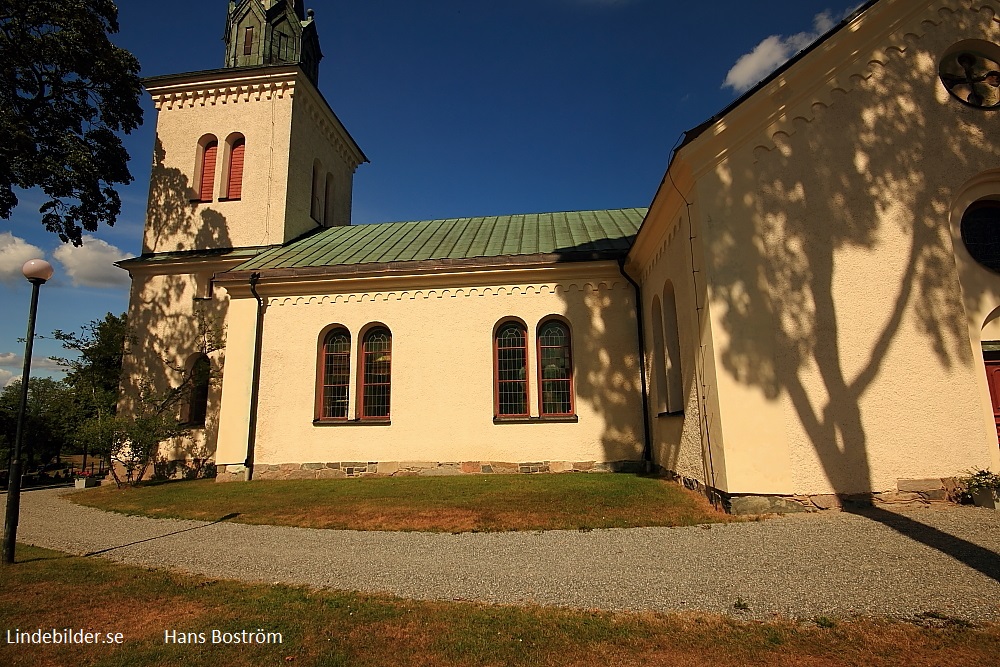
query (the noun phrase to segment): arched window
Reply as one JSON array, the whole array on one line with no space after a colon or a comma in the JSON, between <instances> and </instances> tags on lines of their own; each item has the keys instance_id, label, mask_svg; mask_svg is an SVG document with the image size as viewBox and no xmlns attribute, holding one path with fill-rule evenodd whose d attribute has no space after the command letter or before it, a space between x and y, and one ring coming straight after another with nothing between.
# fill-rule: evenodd
<instances>
[{"instance_id":1,"label":"arched window","mask_svg":"<svg viewBox=\"0 0 1000 667\"><path fill-rule=\"evenodd\" d=\"M214 186L218 147L218 140L212 135L205 135L199 142L199 150L197 176L197 183L198 187L197 200L204 202L212 201L214 196Z\"/></svg>"},{"instance_id":2,"label":"arched window","mask_svg":"<svg viewBox=\"0 0 1000 667\"><path fill-rule=\"evenodd\" d=\"M1000 207L1000 202L989 200L981 200L972 204L962 216L960 226L961 238L968 252L977 263L995 272L1000 272Z\"/></svg>"},{"instance_id":3,"label":"arched window","mask_svg":"<svg viewBox=\"0 0 1000 667\"><path fill-rule=\"evenodd\" d=\"M494 338L495 384L495 415L500 416L527 416L527 356L526 329L520 322L510 321L501 324L497 329Z\"/></svg>"},{"instance_id":4,"label":"arched window","mask_svg":"<svg viewBox=\"0 0 1000 667\"><path fill-rule=\"evenodd\" d=\"M320 359L320 390L318 419L325 420L347 419L348 415L350 375L350 354L351 340L349 332L344 328L338 327L329 331L324 338Z\"/></svg>"},{"instance_id":5,"label":"arched window","mask_svg":"<svg viewBox=\"0 0 1000 667\"><path fill-rule=\"evenodd\" d=\"M653 331L653 344L652 355L653 375L655 380L656 404L656 412L660 414L668 412L667 385L665 351L663 327L663 317L660 299L658 295L654 295L653 299L651 317L651 324Z\"/></svg>"},{"instance_id":6,"label":"arched window","mask_svg":"<svg viewBox=\"0 0 1000 667\"><path fill-rule=\"evenodd\" d=\"M188 385L186 412L184 422L190 427L200 427L205 425L210 382L211 365L208 356L204 354L194 356L188 375Z\"/></svg>"},{"instance_id":7,"label":"arched window","mask_svg":"<svg viewBox=\"0 0 1000 667\"><path fill-rule=\"evenodd\" d=\"M663 308L664 356L667 386L666 386L667 412L682 412L684 408L683 386L678 325L675 294L672 282L668 280L665 284L663 295Z\"/></svg>"},{"instance_id":8,"label":"arched window","mask_svg":"<svg viewBox=\"0 0 1000 667\"><path fill-rule=\"evenodd\" d=\"M573 377L570 332L566 324L558 320L546 320L540 325L537 339L539 375L539 412L540 416L569 415L573 414L573 390L572 381Z\"/></svg>"},{"instance_id":9,"label":"arched window","mask_svg":"<svg viewBox=\"0 0 1000 667\"><path fill-rule=\"evenodd\" d=\"M390 415L391 373L391 333L385 326L375 326L364 335L362 346L361 381L361 407L360 411L362 419L388 419Z\"/></svg>"},{"instance_id":10,"label":"arched window","mask_svg":"<svg viewBox=\"0 0 1000 667\"><path fill-rule=\"evenodd\" d=\"M324 217L323 221L324 225L329 226L333 225L334 219L334 179L332 173L328 173L326 176L325 193L325 202Z\"/></svg>"},{"instance_id":11,"label":"arched window","mask_svg":"<svg viewBox=\"0 0 1000 667\"><path fill-rule=\"evenodd\" d=\"M323 194L322 189L322 169L318 160L315 160L313 165L312 174L311 204L310 213L312 218L317 222L322 221L322 198Z\"/></svg>"},{"instance_id":12,"label":"arched window","mask_svg":"<svg viewBox=\"0 0 1000 667\"><path fill-rule=\"evenodd\" d=\"M245 139L242 135L237 135L232 139L230 144L226 197L231 200L237 200L241 199L244 168L245 146Z\"/></svg>"}]
</instances>

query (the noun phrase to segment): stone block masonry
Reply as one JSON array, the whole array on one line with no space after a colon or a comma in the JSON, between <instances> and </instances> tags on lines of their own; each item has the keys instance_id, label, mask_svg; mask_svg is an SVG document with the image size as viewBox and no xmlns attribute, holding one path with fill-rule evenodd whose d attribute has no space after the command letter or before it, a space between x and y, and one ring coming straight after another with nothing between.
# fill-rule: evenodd
<instances>
[{"instance_id":1,"label":"stone block masonry","mask_svg":"<svg viewBox=\"0 0 1000 667\"><path fill-rule=\"evenodd\" d=\"M327 479L360 477L417 476L439 476L473 474L524 474L580 472L616 472L637 473L642 471L644 465L638 461L585 462L555 461L513 462L493 461L436 462L423 461L353 462L326 462L259 464L254 468L254 480ZM246 469L240 465L231 466L219 465L216 478L218 482L242 481L246 480Z\"/></svg>"}]
</instances>

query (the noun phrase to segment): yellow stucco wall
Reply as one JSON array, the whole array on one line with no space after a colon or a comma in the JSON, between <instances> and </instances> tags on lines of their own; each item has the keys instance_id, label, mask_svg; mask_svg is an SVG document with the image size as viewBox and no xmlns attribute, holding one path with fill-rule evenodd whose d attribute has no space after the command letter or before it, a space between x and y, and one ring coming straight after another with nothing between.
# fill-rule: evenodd
<instances>
[{"instance_id":1,"label":"yellow stucco wall","mask_svg":"<svg viewBox=\"0 0 1000 667\"><path fill-rule=\"evenodd\" d=\"M129 329L134 341L127 344L127 353L123 359L122 409L133 410L143 394L159 402L166 400L184 381L196 354L208 353L212 369L205 426L190 430L190 436L163 443L158 456L165 460L213 459L215 455L222 391L222 378L225 362L226 319L229 299L224 288L214 288L209 299L209 282L213 273L231 267L233 262L197 262L180 262L154 268L132 267L132 283L128 316ZM181 395L171 409L180 417L185 407L186 395Z\"/></svg>"},{"instance_id":2,"label":"yellow stucco wall","mask_svg":"<svg viewBox=\"0 0 1000 667\"><path fill-rule=\"evenodd\" d=\"M893 490L899 479L948 477L973 467L997 466L997 434L992 424L978 340L969 340L995 306L1000 277L975 267L959 270L951 217L960 192L980 174L1000 166L1000 150L992 139L997 113L968 108L950 97L937 76L938 60L955 41L973 38L1000 42L996 3L968 2L914 3L884 0L748 99L681 151L680 158L691 166L694 182L692 217L704 246L713 359L728 492L796 494L845 493Z\"/></svg>"},{"instance_id":3,"label":"yellow stucco wall","mask_svg":"<svg viewBox=\"0 0 1000 667\"><path fill-rule=\"evenodd\" d=\"M244 73L197 77L147 86L157 107L157 132L151 178L143 252L163 252L198 249L265 245L283 242L291 115L296 73L282 70L266 75L254 70ZM233 133L242 133L246 140L242 199L234 201L217 201L225 195L223 175L227 154L225 142ZM207 134L215 135L220 145L214 179L214 200L206 203L192 201L198 193L198 141Z\"/></svg>"},{"instance_id":4,"label":"yellow stucco wall","mask_svg":"<svg viewBox=\"0 0 1000 667\"><path fill-rule=\"evenodd\" d=\"M297 148L288 156L289 168L286 240L290 240L313 228L318 222L326 226L349 225L351 220L353 173L361 157L353 151L315 88L303 83L297 91L291 122L291 143ZM317 195L320 200L320 220L313 220L309 214L312 194L312 172L314 163L318 163L321 181ZM333 175L333 204L328 215L326 174Z\"/></svg>"},{"instance_id":5,"label":"yellow stucco wall","mask_svg":"<svg viewBox=\"0 0 1000 667\"><path fill-rule=\"evenodd\" d=\"M643 446L632 288L611 264L570 276L564 268L539 271L529 280L494 270L487 275L449 276L445 285L440 276L419 276L360 286L354 281L326 285L321 291L299 286L304 296L280 295L284 289L262 282L260 289L268 302L265 318L255 461L256 465L338 461L600 461L639 460ZM528 325L529 404L532 415L538 415L535 341L537 325L548 315L561 315L571 325L577 423L494 423L492 335L497 322L506 317L518 317ZM352 336L352 372L357 371L359 338L366 324L381 322L392 331L391 425L313 425L319 338L325 327L335 323L345 326ZM240 296L232 304L219 452L219 464L239 463L245 458L256 302ZM351 417L355 416L356 384L351 387Z\"/></svg>"},{"instance_id":6,"label":"yellow stucco wall","mask_svg":"<svg viewBox=\"0 0 1000 667\"><path fill-rule=\"evenodd\" d=\"M179 75L146 84L158 111L158 115L143 252L166 252L198 249L257 246L283 243L317 226L310 216L313 161L317 159L323 164L323 174L333 173L336 182L333 224L349 224L353 171L365 159L310 81L295 66ZM192 201L199 195L199 141L208 134L214 136L219 143L212 202ZM226 201L225 184L229 154L227 139L241 133L246 138L242 194L239 200Z\"/></svg>"},{"instance_id":7,"label":"yellow stucco wall","mask_svg":"<svg viewBox=\"0 0 1000 667\"><path fill-rule=\"evenodd\" d=\"M701 256L698 246L691 238L686 208L677 191L669 191L653 205L644 223L651 232L637 255L644 258L640 268L633 264L642 287L650 429L654 462L672 472L718 488L725 485L724 451L716 445L710 457L708 448L714 441L702 419L703 414L714 414L714 396L705 401L700 400L700 390L703 385L702 345L708 344L706 328L698 326L698 305L704 303L704 285L693 271L693 255ZM681 399L675 402L668 401L670 383L665 339L670 320L666 286L669 280L673 288L680 353ZM664 339L660 339L657 326L663 327ZM699 258L698 269L703 269Z\"/></svg>"}]
</instances>

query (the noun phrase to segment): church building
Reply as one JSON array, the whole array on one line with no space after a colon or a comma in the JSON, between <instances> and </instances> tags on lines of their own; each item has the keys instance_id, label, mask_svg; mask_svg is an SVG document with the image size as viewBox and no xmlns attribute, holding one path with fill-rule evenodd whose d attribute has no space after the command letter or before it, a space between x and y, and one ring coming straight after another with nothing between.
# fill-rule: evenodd
<instances>
[{"instance_id":1,"label":"church building","mask_svg":"<svg viewBox=\"0 0 1000 667\"><path fill-rule=\"evenodd\" d=\"M126 361L124 410L149 386L158 393L184 386L182 414L191 436L161 445L160 457L180 469L210 462L219 481L328 478L369 475L665 470L741 512L827 507L852 494L943 497L949 479L976 467L1000 470L1000 146L994 139L1000 107L1000 2L983 0L870 1L723 111L685 134L649 207L351 225L352 174L367 158L318 90L321 51L313 17L300 0L230 1L224 68L146 79L159 116L142 255L119 263L133 277L129 318L138 339Z\"/></svg>"}]
</instances>

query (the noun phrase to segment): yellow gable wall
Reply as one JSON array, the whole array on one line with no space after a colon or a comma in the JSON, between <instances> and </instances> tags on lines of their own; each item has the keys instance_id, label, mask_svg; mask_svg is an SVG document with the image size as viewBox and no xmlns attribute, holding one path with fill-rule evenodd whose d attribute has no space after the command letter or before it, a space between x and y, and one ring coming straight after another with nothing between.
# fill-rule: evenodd
<instances>
[{"instance_id":1,"label":"yellow gable wall","mask_svg":"<svg viewBox=\"0 0 1000 667\"><path fill-rule=\"evenodd\" d=\"M988 312L999 305L1000 277L973 267L977 284L959 281L952 219L957 197L977 175L1000 166L1000 149L994 140L998 113L968 108L950 97L936 74L940 56L956 41L973 38L1000 42L997 4L977 2L918 3L884 0L711 127L679 156L693 166L692 216L704 249L715 383L708 391L718 397L717 436L725 450L725 490L734 493L849 493L895 489L899 479L948 477L973 467L1000 464L976 332Z\"/></svg>"},{"instance_id":2,"label":"yellow gable wall","mask_svg":"<svg viewBox=\"0 0 1000 667\"><path fill-rule=\"evenodd\" d=\"M498 271L489 280L479 276L453 279L448 287L435 280L400 289L400 282L358 291L342 291L333 286L307 296L280 296L264 281L260 288L268 302L264 328L255 463L260 466L268 464L353 461L432 462L457 461L638 461L642 454L642 430L632 289L612 263L587 276L546 275L544 270L528 282L506 282ZM492 333L499 319L514 316L526 322L528 330L529 406L532 415L538 416L535 339L537 324L548 315L562 315L571 326L577 423L494 424ZM332 323L345 326L352 336L352 374L357 372L359 339L365 326L376 321L387 326L392 334L391 425L314 426L319 335ZM246 452L256 301L241 297L232 302L217 463L223 465L243 462ZM351 418L355 417L357 383L351 386Z\"/></svg>"}]
</instances>

